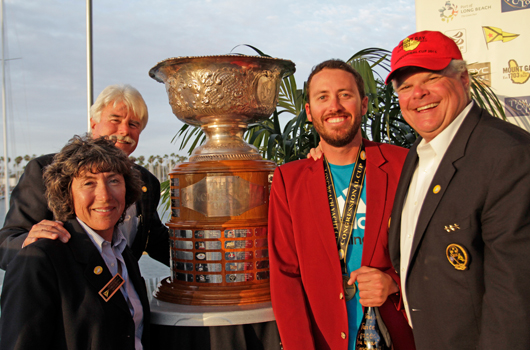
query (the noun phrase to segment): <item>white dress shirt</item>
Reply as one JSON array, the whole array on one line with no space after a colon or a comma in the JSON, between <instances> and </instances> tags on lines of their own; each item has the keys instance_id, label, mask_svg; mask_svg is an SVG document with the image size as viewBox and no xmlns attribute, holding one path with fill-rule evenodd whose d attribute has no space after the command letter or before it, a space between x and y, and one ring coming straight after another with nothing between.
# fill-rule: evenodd
<instances>
[{"instance_id":1,"label":"white dress shirt","mask_svg":"<svg viewBox=\"0 0 530 350\"><path fill-rule=\"evenodd\" d=\"M127 242L119 227L115 228L112 239L112 243L105 240L88 226L78 218L76 219L84 229L98 250L111 273L114 277L120 271L121 276L125 282L120 289L126 300L135 325L135 350L142 350L143 348L141 341L143 330L143 308L138 295L132 283L128 277L128 272L122 254L127 244Z\"/></svg>"},{"instance_id":2,"label":"white dress shirt","mask_svg":"<svg viewBox=\"0 0 530 350\"><path fill-rule=\"evenodd\" d=\"M412 245L417 223L425 197L428 191L433 189L436 184L432 184L434 176L450 144L465 118L472 107L474 102L470 102L464 109L444 130L429 142L427 142L423 138L417 147L417 152L419 160L410 183L407 195L404 203L401 220L400 253L400 274L402 295L406 312L408 317L409 323L412 328L412 324L406 292L406 280Z\"/></svg>"}]
</instances>

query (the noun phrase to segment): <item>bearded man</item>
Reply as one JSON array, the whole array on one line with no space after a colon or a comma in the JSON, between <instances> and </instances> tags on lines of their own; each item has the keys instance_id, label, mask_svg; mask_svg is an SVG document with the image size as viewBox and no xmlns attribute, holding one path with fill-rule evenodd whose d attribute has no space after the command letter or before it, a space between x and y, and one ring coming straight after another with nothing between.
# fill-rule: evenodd
<instances>
[{"instance_id":1,"label":"bearded man","mask_svg":"<svg viewBox=\"0 0 530 350\"><path fill-rule=\"evenodd\" d=\"M394 146L377 143L362 139L360 126L362 117L367 111L368 102L362 78L349 64L339 60L328 60L314 67L308 79L308 102L305 107L307 115L321 137L321 147L326 159L305 159L285 164L276 169L270 196L269 225L269 249L272 303L284 349L354 349L356 336L362 316L362 306L378 306L396 349L414 349L411 331L400 307L399 279L389 259L387 231L394 195L407 150ZM358 290L355 294L352 288L354 281Z\"/></svg>"}]
</instances>

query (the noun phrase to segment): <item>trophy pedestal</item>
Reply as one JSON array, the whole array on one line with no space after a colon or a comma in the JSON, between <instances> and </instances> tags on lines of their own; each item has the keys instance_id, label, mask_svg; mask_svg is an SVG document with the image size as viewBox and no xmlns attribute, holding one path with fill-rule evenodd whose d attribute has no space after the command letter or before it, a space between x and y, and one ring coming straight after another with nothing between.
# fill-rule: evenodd
<instances>
[{"instance_id":1,"label":"trophy pedestal","mask_svg":"<svg viewBox=\"0 0 530 350\"><path fill-rule=\"evenodd\" d=\"M267 229L269 195L273 172L276 166L275 162L262 160L225 160L182 163L176 166L170 174L171 182L171 219L167 224L170 230L171 262L172 276L161 283L155 293L155 298L169 302L193 305L235 305L259 303L270 301Z\"/></svg>"}]
</instances>

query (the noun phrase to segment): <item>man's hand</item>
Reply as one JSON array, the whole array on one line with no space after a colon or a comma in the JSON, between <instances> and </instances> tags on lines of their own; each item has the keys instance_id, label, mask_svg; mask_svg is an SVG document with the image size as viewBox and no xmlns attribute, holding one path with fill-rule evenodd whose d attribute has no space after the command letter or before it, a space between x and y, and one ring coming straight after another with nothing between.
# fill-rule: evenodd
<instances>
[{"instance_id":1,"label":"man's hand","mask_svg":"<svg viewBox=\"0 0 530 350\"><path fill-rule=\"evenodd\" d=\"M348 284L352 285L356 280L358 285L358 291L361 305L368 307L377 307L382 305L390 294L398 292L399 288L392 278L387 274L377 269L364 266L352 272L349 279Z\"/></svg>"},{"instance_id":2,"label":"man's hand","mask_svg":"<svg viewBox=\"0 0 530 350\"><path fill-rule=\"evenodd\" d=\"M323 154L320 144L319 142L319 144L316 148L312 148L307 155L307 157L308 159L312 157L315 161L321 158Z\"/></svg>"},{"instance_id":3,"label":"man's hand","mask_svg":"<svg viewBox=\"0 0 530 350\"><path fill-rule=\"evenodd\" d=\"M58 239L64 243L68 242L71 236L67 230L63 226L63 222L56 221L42 220L42 221L34 225L29 232L27 237L23 243L23 247L35 242L39 239L44 238L51 239L53 240Z\"/></svg>"}]
</instances>

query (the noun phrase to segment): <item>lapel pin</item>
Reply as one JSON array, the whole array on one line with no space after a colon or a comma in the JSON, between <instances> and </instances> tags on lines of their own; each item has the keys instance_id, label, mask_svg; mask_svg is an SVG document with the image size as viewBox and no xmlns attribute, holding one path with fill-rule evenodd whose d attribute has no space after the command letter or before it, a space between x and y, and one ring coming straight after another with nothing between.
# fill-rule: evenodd
<instances>
[{"instance_id":1,"label":"lapel pin","mask_svg":"<svg viewBox=\"0 0 530 350\"><path fill-rule=\"evenodd\" d=\"M142 189L143 192L147 192L147 187L145 186L143 186Z\"/></svg>"},{"instance_id":2,"label":"lapel pin","mask_svg":"<svg viewBox=\"0 0 530 350\"><path fill-rule=\"evenodd\" d=\"M447 226L444 226L444 229L448 232L453 232L461 228L459 226L457 223Z\"/></svg>"},{"instance_id":3,"label":"lapel pin","mask_svg":"<svg viewBox=\"0 0 530 350\"><path fill-rule=\"evenodd\" d=\"M99 275L102 273L103 269L101 266L96 266L93 271L94 271L94 274Z\"/></svg>"},{"instance_id":4,"label":"lapel pin","mask_svg":"<svg viewBox=\"0 0 530 350\"><path fill-rule=\"evenodd\" d=\"M458 244L452 243L447 246L446 251L446 255L449 262L453 265L455 269L462 271L466 269L469 262L469 257L466 249L462 246Z\"/></svg>"},{"instance_id":5,"label":"lapel pin","mask_svg":"<svg viewBox=\"0 0 530 350\"><path fill-rule=\"evenodd\" d=\"M388 226L388 228L390 228L391 222L391 217L389 217Z\"/></svg>"},{"instance_id":6,"label":"lapel pin","mask_svg":"<svg viewBox=\"0 0 530 350\"><path fill-rule=\"evenodd\" d=\"M440 192L441 188L441 187L440 185L436 185L433 189L433 193L436 194Z\"/></svg>"}]
</instances>

